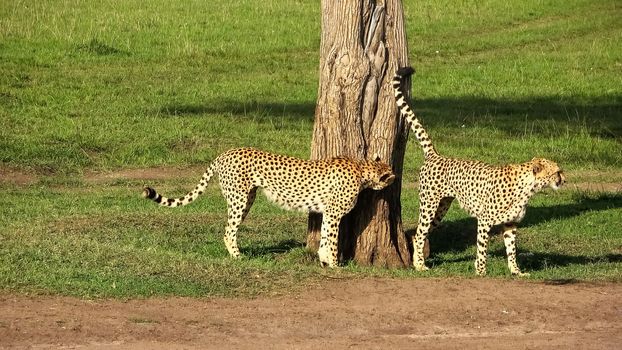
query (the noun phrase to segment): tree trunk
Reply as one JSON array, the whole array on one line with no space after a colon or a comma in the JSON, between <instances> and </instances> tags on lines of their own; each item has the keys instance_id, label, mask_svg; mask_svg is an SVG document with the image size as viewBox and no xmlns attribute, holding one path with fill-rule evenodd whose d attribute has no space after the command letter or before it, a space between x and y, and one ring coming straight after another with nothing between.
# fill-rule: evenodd
<instances>
[{"instance_id":1,"label":"tree trunk","mask_svg":"<svg viewBox=\"0 0 622 350\"><path fill-rule=\"evenodd\" d=\"M339 254L342 260L352 259L361 265L368 265L392 267L409 266L412 262L402 224L400 198L402 169L408 129L403 120L398 114L390 82L397 68L408 64L407 48L401 0L345 0L340 1L322 0L322 28L320 62L320 81L315 116L311 158L316 159L344 156L360 159L370 159L377 155L384 161L391 164L397 177L393 185L382 191L365 190L360 194L357 205L340 223ZM310 214L307 245L310 249L317 250L322 215Z\"/></svg>"}]
</instances>

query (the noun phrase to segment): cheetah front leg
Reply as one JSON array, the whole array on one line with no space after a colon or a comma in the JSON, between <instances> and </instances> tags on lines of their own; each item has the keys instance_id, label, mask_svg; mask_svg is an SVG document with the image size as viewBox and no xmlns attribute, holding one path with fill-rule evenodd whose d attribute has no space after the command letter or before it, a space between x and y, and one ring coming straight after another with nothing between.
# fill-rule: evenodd
<instances>
[{"instance_id":1,"label":"cheetah front leg","mask_svg":"<svg viewBox=\"0 0 622 350\"><path fill-rule=\"evenodd\" d=\"M324 213L323 216L321 228L321 236L319 246L318 254L321 265L324 266L328 265L329 267L333 268L338 266L337 252L338 242L339 224L341 219L340 215L329 213Z\"/></svg>"},{"instance_id":2,"label":"cheetah front leg","mask_svg":"<svg viewBox=\"0 0 622 350\"><path fill-rule=\"evenodd\" d=\"M519 268L517 264L516 257L516 231L517 229L516 224L510 223L504 224L504 229L503 236L506 249L507 260L509 269L512 275L522 276L529 276L529 273L522 273Z\"/></svg>"},{"instance_id":3,"label":"cheetah front leg","mask_svg":"<svg viewBox=\"0 0 622 350\"><path fill-rule=\"evenodd\" d=\"M484 220L478 219L477 249L477 257L475 263L476 274L480 276L486 275L487 247L488 249L489 232L492 225Z\"/></svg>"}]
</instances>

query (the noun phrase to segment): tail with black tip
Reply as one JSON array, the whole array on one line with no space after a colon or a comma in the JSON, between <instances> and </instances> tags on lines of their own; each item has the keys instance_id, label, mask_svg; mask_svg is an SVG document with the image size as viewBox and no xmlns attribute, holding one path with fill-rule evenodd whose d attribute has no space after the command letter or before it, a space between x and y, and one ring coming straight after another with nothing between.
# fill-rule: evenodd
<instances>
[{"instance_id":1,"label":"tail with black tip","mask_svg":"<svg viewBox=\"0 0 622 350\"><path fill-rule=\"evenodd\" d=\"M146 198L154 201L162 206L173 207L184 206L192 202L198 198L205 190L209 181L214 173L214 165L213 162L203 175L199 183L195 188L195 189L187 193L184 197L176 198L169 198L165 197L160 194L154 189L145 185L142 195Z\"/></svg>"},{"instance_id":2,"label":"tail with black tip","mask_svg":"<svg viewBox=\"0 0 622 350\"><path fill-rule=\"evenodd\" d=\"M392 81L393 88L397 106L401 113L411 125L411 129L414 133L422 148L425 156L436 154L436 152L428 135L409 105L403 93L401 85L403 80L414 73L414 69L411 67L402 67L397 70Z\"/></svg>"}]
</instances>

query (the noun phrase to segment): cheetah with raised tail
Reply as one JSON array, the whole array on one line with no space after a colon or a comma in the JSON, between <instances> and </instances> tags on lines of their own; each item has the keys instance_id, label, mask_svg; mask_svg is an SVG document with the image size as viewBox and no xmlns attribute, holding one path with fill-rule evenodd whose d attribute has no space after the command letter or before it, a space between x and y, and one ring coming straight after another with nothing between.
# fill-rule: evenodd
<instances>
[{"instance_id":1,"label":"cheetah with raised tail","mask_svg":"<svg viewBox=\"0 0 622 350\"><path fill-rule=\"evenodd\" d=\"M268 198L285 208L312 212L323 213L321 236L318 253L321 264L331 267L337 266L337 248L339 225L342 217L355 206L359 192L366 188L380 190L388 186L394 181L395 177L390 166L378 160L355 160L348 158L335 158L324 160L306 160L264 152L253 148L239 148L227 151L216 158L209 166L196 188L181 198L166 198L148 186L143 189L143 196L167 207L183 206L192 202L205 191L208 182L215 172L219 175L219 182L222 193L228 203L228 221L225 232L224 241L229 254L234 257L239 257L240 253L237 243L237 231L255 200L257 188L262 188Z\"/></svg>"},{"instance_id":2,"label":"cheetah with raised tail","mask_svg":"<svg viewBox=\"0 0 622 350\"><path fill-rule=\"evenodd\" d=\"M564 174L555 162L541 158L534 158L526 163L497 166L473 160L463 160L444 157L437 153L427 133L407 102L401 88L402 80L414 72L412 68L406 67L397 71L392 82L397 106L409 123L423 150L425 160L419 174L419 218L416 232L413 238L413 265L418 271L426 270L424 252L428 234L438 226L455 198L471 216L477 218L477 257L475 263L475 270L478 275L485 275L489 231L493 225L503 224L503 237L506 249L508 267L512 274L524 276L516 262L516 235L517 224L524 217L529 199L537 192L547 187L556 189L565 183Z\"/></svg>"}]
</instances>

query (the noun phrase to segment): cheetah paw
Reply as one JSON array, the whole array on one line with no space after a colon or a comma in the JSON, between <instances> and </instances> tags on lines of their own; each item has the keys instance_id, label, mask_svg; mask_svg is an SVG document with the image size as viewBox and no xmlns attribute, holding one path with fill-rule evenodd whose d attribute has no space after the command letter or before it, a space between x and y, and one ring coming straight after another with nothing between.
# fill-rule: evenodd
<instances>
[{"instance_id":1,"label":"cheetah paw","mask_svg":"<svg viewBox=\"0 0 622 350\"><path fill-rule=\"evenodd\" d=\"M423 271L427 271L430 269L427 266L423 265L416 265L414 266L416 271L423 272Z\"/></svg>"},{"instance_id":2,"label":"cheetah paw","mask_svg":"<svg viewBox=\"0 0 622 350\"><path fill-rule=\"evenodd\" d=\"M529 277L530 275L530 273L524 273L519 271L517 272L512 272L512 276L523 277Z\"/></svg>"},{"instance_id":3,"label":"cheetah paw","mask_svg":"<svg viewBox=\"0 0 622 350\"><path fill-rule=\"evenodd\" d=\"M320 261L320 266L323 268L327 268L325 267L332 268L339 268L339 266L337 262L330 262Z\"/></svg>"}]
</instances>

